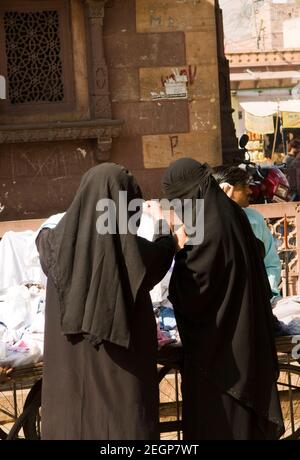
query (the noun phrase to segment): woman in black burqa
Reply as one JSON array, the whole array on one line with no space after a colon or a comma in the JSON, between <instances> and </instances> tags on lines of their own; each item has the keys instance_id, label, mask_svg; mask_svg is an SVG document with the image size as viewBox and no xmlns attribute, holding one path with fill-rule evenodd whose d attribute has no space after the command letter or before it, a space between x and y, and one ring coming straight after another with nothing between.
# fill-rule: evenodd
<instances>
[{"instance_id":1,"label":"woman in black burqa","mask_svg":"<svg viewBox=\"0 0 300 460\"><path fill-rule=\"evenodd\" d=\"M193 199L193 210L197 199L204 199L204 237L201 243L192 245L187 242L181 251L177 252L169 290L169 297L174 306L179 331L184 349L183 389L183 431L185 439L278 439L284 430L276 383L278 374L276 350L273 337L271 309L269 299L269 292L262 260L256 240L246 216L236 203L229 199L214 180L209 167L189 158L183 158L170 165L164 174L163 185L167 199ZM193 220L194 226L196 213L194 211Z\"/></svg>"},{"instance_id":2,"label":"woman in black burqa","mask_svg":"<svg viewBox=\"0 0 300 460\"><path fill-rule=\"evenodd\" d=\"M131 199L141 198L140 190L133 176L124 168L116 164L106 163L92 168L84 175L73 202L62 219L54 229L42 229L36 240L42 266L48 277L46 308L43 385L42 392L42 439L158 439L158 392L156 358L157 350L156 325L148 292L167 272L175 252L175 241L171 235L158 235L153 243L129 233L123 234L119 227L125 224L119 220L119 210L125 217L126 222L134 215L126 208ZM116 206L116 234L99 234L96 229L96 222L99 217L99 199L112 199ZM119 191L127 191L127 203L119 202Z\"/></svg>"}]
</instances>

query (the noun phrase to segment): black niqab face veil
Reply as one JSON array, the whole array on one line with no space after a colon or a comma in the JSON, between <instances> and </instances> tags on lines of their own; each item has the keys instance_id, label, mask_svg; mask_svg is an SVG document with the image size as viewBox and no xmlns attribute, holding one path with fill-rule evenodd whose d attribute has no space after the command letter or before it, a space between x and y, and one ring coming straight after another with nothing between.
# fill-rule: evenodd
<instances>
[{"instance_id":1,"label":"black niqab face veil","mask_svg":"<svg viewBox=\"0 0 300 460\"><path fill-rule=\"evenodd\" d=\"M121 225L127 223L132 214L126 207L131 199L141 198L141 192L133 176L123 167L110 163L104 163L89 170L83 177L78 190L70 207L55 229L50 232L49 239L50 251L52 255L49 273L59 293L62 331L65 335L82 334L96 346L105 340L128 348L130 343L130 325L137 294L145 275L145 268L140 255L137 243L137 236L128 232L124 234L119 231ZM99 234L96 225L99 214L99 200L113 200L115 205L116 215L116 230L114 234ZM127 191L127 203L119 201L119 191ZM119 219L120 211L123 217L122 224Z\"/></svg>"},{"instance_id":2,"label":"black niqab face veil","mask_svg":"<svg viewBox=\"0 0 300 460\"><path fill-rule=\"evenodd\" d=\"M204 237L202 243L195 245L187 245L177 253L169 289L171 301L174 307L179 331L185 351L186 372L191 372L190 381L201 374L220 388L222 392L229 394L257 414L258 422L267 439L277 438L284 430L276 384L277 372L277 359L272 326L272 314L269 299L269 288L266 282L265 270L255 237L246 215L240 207L226 196L211 175L209 167L189 158L183 158L170 165L163 178L163 186L165 194L169 199L204 198Z\"/></svg>"},{"instance_id":3,"label":"black niqab face veil","mask_svg":"<svg viewBox=\"0 0 300 460\"><path fill-rule=\"evenodd\" d=\"M211 168L206 164L201 165L199 162L190 158L182 158L171 164L163 176L163 187L166 198L172 202L172 206L180 219L184 220L186 233L189 238L190 242L201 239L202 230L201 228L203 217L201 211L203 211L203 205L200 201L204 196L211 179Z\"/></svg>"},{"instance_id":4,"label":"black niqab face veil","mask_svg":"<svg viewBox=\"0 0 300 460\"><path fill-rule=\"evenodd\" d=\"M206 164L201 164L197 161L190 158L181 158L170 165L163 177L163 187L166 197L170 200L177 198L184 199L197 197L198 198L203 198L206 188L207 188L212 171L210 167Z\"/></svg>"}]
</instances>

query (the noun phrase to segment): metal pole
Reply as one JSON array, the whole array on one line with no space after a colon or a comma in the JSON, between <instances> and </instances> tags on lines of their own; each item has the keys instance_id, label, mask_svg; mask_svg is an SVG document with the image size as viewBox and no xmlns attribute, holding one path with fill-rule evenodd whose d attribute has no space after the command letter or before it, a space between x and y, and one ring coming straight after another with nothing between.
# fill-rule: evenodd
<instances>
[{"instance_id":1,"label":"metal pole","mask_svg":"<svg viewBox=\"0 0 300 460\"><path fill-rule=\"evenodd\" d=\"M283 147L283 152L285 156L287 152L286 153L286 148L284 134L284 130L282 122L282 116L280 112L280 129L282 141Z\"/></svg>"},{"instance_id":2,"label":"metal pole","mask_svg":"<svg viewBox=\"0 0 300 460\"><path fill-rule=\"evenodd\" d=\"M279 108L277 112L276 121L274 135L272 150L272 154L271 157L273 161L274 157L274 156L276 141L278 129L279 115Z\"/></svg>"}]
</instances>

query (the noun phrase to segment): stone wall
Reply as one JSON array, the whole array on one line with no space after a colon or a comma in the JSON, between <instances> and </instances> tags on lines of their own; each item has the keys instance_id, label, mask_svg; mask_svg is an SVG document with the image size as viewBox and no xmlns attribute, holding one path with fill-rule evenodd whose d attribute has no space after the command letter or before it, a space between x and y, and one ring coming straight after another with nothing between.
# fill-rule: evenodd
<instances>
[{"instance_id":1,"label":"stone wall","mask_svg":"<svg viewBox=\"0 0 300 460\"><path fill-rule=\"evenodd\" d=\"M163 170L172 161L182 156L189 156L214 165L221 162L221 141L218 61L215 7L217 2L213 0L76 0L70 0L69 32L71 43L68 57L72 79L66 85L73 85L71 102L68 109L60 110L59 105L49 110L46 104L38 110L19 107L15 110L6 111L8 101L0 101L0 220L9 220L45 217L64 210L69 206L83 173L92 166L109 158L130 168L136 176L147 198L161 195L160 181ZM0 8L6 3L10 9L19 0L3 1ZM118 124L120 120L124 120L122 128Z\"/></svg>"},{"instance_id":2,"label":"stone wall","mask_svg":"<svg viewBox=\"0 0 300 460\"><path fill-rule=\"evenodd\" d=\"M120 137L114 141L112 152L112 160L125 164L132 170L139 180L146 196L159 196L162 170L179 157L190 156L200 161L216 164L221 162L220 115L215 10L215 2L210 0L187 0L181 1L167 0L163 2L156 0L116 0L108 2L104 27L105 51L108 68L113 114L114 117L123 118L125 122ZM186 76L186 95L179 97L166 97L167 80L177 79L176 72L181 77Z\"/></svg>"}]
</instances>

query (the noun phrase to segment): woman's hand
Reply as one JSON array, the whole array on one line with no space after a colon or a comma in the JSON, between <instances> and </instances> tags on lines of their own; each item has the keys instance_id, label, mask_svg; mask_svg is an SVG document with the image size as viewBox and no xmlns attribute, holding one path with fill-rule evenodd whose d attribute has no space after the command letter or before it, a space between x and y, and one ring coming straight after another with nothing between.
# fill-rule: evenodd
<instances>
[{"instance_id":1,"label":"woman's hand","mask_svg":"<svg viewBox=\"0 0 300 460\"><path fill-rule=\"evenodd\" d=\"M181 225L174 233L174 235L177 240L177 242L178 250L182 249L186 243L188 239L188 237L185 231L185 229L184 225Z\"/></svg>"},{"instance_id":2,"label":"woman's hand","mask_svg":"<svg viewBox=\"0 0 300 460\"><path fill-rule=\"evenodd\" d=\"M145 202L145 212L150 215L155 222L162 219L165 219L161 205L158 200L150 200Z\"/></svg>"},{"instance_id":3,"label":"woman's hand","mask_svg":"<svg viewBox=\"0 0 300 460\"><path fill-rule=\"evenodd\" d=\"M154 221L165 220L168 224L172 233L175 238L177 242L177 249L178 251L183 248L185 244L188 239L188 237L185 232L185 228L182 222L178 217L174 210L169 210L164 212L159 201L155 200L150 200L146 202L145 211L151 216Z\"/></svg>"}]
</instances>

